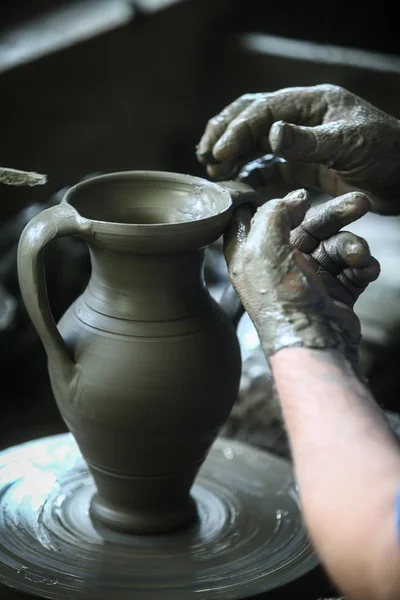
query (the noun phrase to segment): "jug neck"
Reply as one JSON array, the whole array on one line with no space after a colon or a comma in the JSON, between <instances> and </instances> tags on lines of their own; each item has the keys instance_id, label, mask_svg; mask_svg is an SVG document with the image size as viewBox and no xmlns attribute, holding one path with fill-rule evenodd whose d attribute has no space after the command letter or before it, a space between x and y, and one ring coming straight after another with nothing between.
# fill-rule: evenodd
<instances>
[{"instance_id":1,"label":"jug neck","mask_svg":"<svg viewBox=\"0 0 400 600\"><path fill-rule=\"evenodd\" d=\"M203 276L205 251L201 250L186 253L168 254L120 254L96 247L91 247L92 276L84 295L84 300L89 307L102 314L121 319L136 321L162 321L192 317L210 311L213 302L205 284Z\"/></svg>"}]
</instances>

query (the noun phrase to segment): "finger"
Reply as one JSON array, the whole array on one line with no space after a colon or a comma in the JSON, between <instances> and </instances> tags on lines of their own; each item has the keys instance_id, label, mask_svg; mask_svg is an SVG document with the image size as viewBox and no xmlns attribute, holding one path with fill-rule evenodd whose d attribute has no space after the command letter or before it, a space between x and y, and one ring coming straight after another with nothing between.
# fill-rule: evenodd
<instances>
[{"instance_id":1,"label":"finger","mask_svg":"<svg viewBox=\"0 0 400 600\"><path fill-rule=\"evenodd\" d=\"M351 267L344 269L342 273L338 277L341 282L345 285L344 278L345 280L351 282L354 286L358 286L362 292L370 283L374 281L379 277L381 269L379 261L375 257L371 256L369 264L363 268L359 268Z\"/></svg>"},{"instance_id":2,"label":"finger","mask_svg":"<svg viewBox=\"0 0 400 600\"><path fill-rule=\"evenodd\" d=\"M322 123L323 114L326 109L326 102L324 102L325 90L321 87L315 86L313 87L301 87L287 88L271 93L254 95L252 103L233 119L225 129L223 134L213 148L213 156L219 163L242 157L242 164L248 161L250 155L256 156L270 150L270 144L268 136L273 123L277 121L286 121L303 125Z\"/></svg>"},{"instance_id":3,"label":"finger","mask_svg":"<svg viewBox=\"0 0 400 600\"><path fill-rule=\"evenodd\" d=\"M273 117L270 108L263 98L254 102L239 114L235 119L231 121L224 134L215 145L213 151L214 158L219 162L231 161L239 157L243 157L243 160L258 153L259 156L269 151L269 142L268 135L270 127L273 122Z\"/></svg>"},{"instance_id":4,"label":"finger","mask_svg":"<svg viewBox=\"0 0 400 600\"><path fill-rule=\"evenodd\" d=\"M370 203L368 198L363 194L359 192L352 192L314 207L309 210L300 226L295 229L291 234L291 244L303 252L309 253L315 249L321 241L329 238L341 229L365 215L370 210Z\"/></svg>"},{"instance_id":5,"label":"finger","mask_svg":"<svg viewBox=\"0 0 400 600\"><path fill-rule=\"evenodd\" d=\"M234 179L240 167L235 161L230 161L225 163L211 164L207 164L207 170L208 174L213 180L218 181L225 180Z\"/></svg>"},{"instance_id":6,"label":"finger","mask_svg":"<svg viewBox=\"0 0 400 600\"><path fill-rule=\"evenodd\" d=\"M250 255L254 254L263 256L271 263L279 264L292 252L292 248L289 243L290 231L301 222L309 206L309 198L306 190L294 190L282 199L269 201L258 209L251 222L251 226L246 245Z\"/></svg>"},{"instance_id":7,"label":"finger","mask_svg":"<svg viewBox=\"0 0 400 600\"><path fill-rule=\"evenodd\" d=\"M366 241L357 235L347 231L342 231L321 242L311 255L320 265L330 272L335 274L348 267L362 268L368 266L371 258L369 247Z\"/></svg>"},{"instance_id":8,"label":"finger","mask_svg":"<svg viewBox=\"0 0 400 600\"><path fill-rule=\"evenodd\" d=\"M305 162L315 162L332 168L349 167L350 153L360 146L359 131L345 120L339 120L332 123L311 127L300 126L282 121L274 123L269 134L269 142L273 152L287 160Z\"/></svg>"},{"instance_id":9,"label":"finger","mask_svg":"<svg viewBox=\"0 0 400 600\"><path fill-rule=\"evenodd\" d=\"M324 241L315 249L311 256L317 265L316 271L321 281L334 299L345 302L352 307L359 295L363 292L370 282L374 281L379 276L380 266L377 260L371 256L367 242L362 238L350 232L339 232L339 233ZM342 287L334 284L334 280L340 281Z\"/></svg>"},{"instance_id":10,"label":"finger","mask_svg":"<svg viewBox=\"0 0 400 600\"><path fill-rule=\"evenodd\" d=\"M205 131L197 147L196 152L199 162L205 165L217 162L213 156L213 148L225 131L231 121L239 115L253 100L255 96L254 94L245 94L237 99L226 107L217 115L210 119L206 126Z\"/></svg>"},{"instance_id":11,"label":"finger","mask_svg":"<svg viewBox=\"0 0 400 600\"><path fill-rule=\"evenodd\" d=\"M370 259L370 264L362 268L356 268L350 267L346 268L335 276L337 280L342 286L332 286L329 290L330 296L336 300L343 301L350 306L354 305L358 298L365 290L371 282L375 281L379 277L380 271L380 264L372 255ZM326 271L320 276L321 282L325 285L325 280L328 275Z\"/></svg>"}]
</instances>

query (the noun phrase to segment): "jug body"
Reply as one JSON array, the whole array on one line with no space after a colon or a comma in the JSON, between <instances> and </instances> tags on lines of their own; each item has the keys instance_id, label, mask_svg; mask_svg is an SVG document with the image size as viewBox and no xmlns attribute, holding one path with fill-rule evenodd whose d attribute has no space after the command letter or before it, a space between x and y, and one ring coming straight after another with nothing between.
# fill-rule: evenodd
<instances>
[{"instance_id":1,"label":"jug body","mask_svg":"<svg viewBox=\"0 0 400 600\"><path fill-rule=\"evenodd\" d=\"M197 510L190 496L190 489L211 445L229 414L237 395L241 370L240 350L234 327L225 313L210 296L203 279L204 248L221 235L230 217L232 203L226 191L196 178L160 173L136 172L94 178L72 188L60 205L46 211L29 224L21 239L19 253L19 269L22 294L47 351L50 380L56 401L65 423L75 438L95 480L97 492L92 502L92 515L113 528L138 533L159 533L182 526L195 519ZM72 234L85 238L89 244L92 263L92 274L87 289L68 310L56 328L48 308L40 258L46 244L57 235Z\"/></svg>"}]
</instances>

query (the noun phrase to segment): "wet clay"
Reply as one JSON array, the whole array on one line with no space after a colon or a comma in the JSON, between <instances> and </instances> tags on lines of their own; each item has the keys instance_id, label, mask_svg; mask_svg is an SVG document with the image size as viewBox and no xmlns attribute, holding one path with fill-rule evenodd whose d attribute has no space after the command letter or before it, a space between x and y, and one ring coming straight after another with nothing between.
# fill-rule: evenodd
<instances>
[{"instance_id":1,"label":"wet clay","mask_svg":"<svg viewBox=\"0 0 400 600\"><path fill-rule=\"evenodd\" d=\"M357 366L360 335L359 321L351 309L358 296L379 274L379 263L371 256L367 243L354 234L340 231L343 226L357 219L369 210L369 201L363 194L351 193L314 208L306 214L309 205L306 190L298 190L287 195L284 200L272 200L259 209L252 219L250 228L248 207L244 207L236 211L225 240L225 252L232 282L257 330L267 357L286 347L302 346L315 349L338 348Z\"/></svg>"},{"instance_id":2,"label":"wet clay","mask_svg":"<svg viewBox=\"0 0 400 600\"><path fill-rule=\"evenodd\" d=\"M301 516L298 493L289 463L272 455L241 443L219 438L213 446L196 480L192 493L198 509L198 521L191 527L164 535L138 536L116 532L89 518L90 501L95 489L93 479L71 435L66 434L34 441L11 449L0 454L0 581L19 590L55 600L70 600L73 596L98 600L187 600L200 598L206 600L236 600L253 598L286 584L288 597L292 597L289 584L314 568L317 561Z\"/></svg>"},{"instance_id":3,"label":"wet clay","mask_svg":"<svg viewBox=\"0 0 400 600\"><path fill-rule=\"evenodd\" d=\"M237 395L241 370L240 350L234 326L238 306L227 301L229 315L214 302L205 286L203 278L204 248L223 234L231 217L235 193L199 178L159 172L131 172L96 177L71 188L60 204L41 213L30 222L21 236L18 259L19 278L24 301L46 349L51 383L57 404L68 428L73 434L96 482L97 492L91 504L92 516L116 529L140 533L158 533L187 525L196 518L196 507L189 493L199 469L220 428L228 416ZM90 249L92 273L87 289L68 310L56 328L47 302L43 270L43 250L52 239L64 235L76 235L86 240Z\"/></svg>"},{"instance_id":4,"label":"wet clay","mask_svg":"<svg viewBox=\"0 0 400 600\"><path fill-rule=\"evenodd\" d=\"M35 172L30 172L18 170L10 168L0 167L0 183L3 184L15 186L27 186L44 185L47 181L47 175L40 174Z\"/></svg>"}]
</instances>

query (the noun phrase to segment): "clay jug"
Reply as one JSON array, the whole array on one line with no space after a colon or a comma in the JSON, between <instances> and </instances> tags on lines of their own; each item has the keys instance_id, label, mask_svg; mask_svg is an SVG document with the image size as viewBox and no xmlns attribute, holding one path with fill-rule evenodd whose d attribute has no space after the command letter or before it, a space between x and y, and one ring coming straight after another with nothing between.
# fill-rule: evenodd
<instances>
[{"instance_id":1,"label":"clay jug","mask_svg":"<svg viewBox=\"0 0 400 600\"><path fill-rule=\"evenodd\" d=\"M227 418L237 395L241 371L240 350L232 319L210 296L203 279L204 249L223 234L230 219L234 205L232 192L216 184L194 177L163 172L137 171L95 177L70 188L60 204L40 213L27 225L20 239L18 261L20 286L27 309L47 352L51 386L62 417L75 438L94 478L97 489L91 507L93 516L112 528L137 533L162 532L185 525L196 518L196 508L189 492L199 469L221 426ZM67 235L81 236L89 245L92 268L91 278L87 288L68 310L56 327L48 305L43 264L43 250L54 238Z\"/></svg>"}]
</instances>

